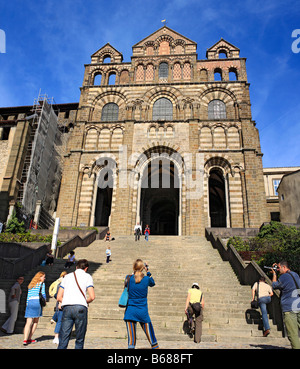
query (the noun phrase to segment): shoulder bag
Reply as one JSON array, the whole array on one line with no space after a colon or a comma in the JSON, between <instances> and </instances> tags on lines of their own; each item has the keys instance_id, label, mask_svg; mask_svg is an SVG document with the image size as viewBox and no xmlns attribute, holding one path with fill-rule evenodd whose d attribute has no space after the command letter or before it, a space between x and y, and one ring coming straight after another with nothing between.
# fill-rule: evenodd
<instances>
[{"instance_id":1,"label":"shoulder bag","mask_svg":"<svg viewBox=\"0 0 300 369\"><path fill-rule=\"evenodd\" d=\"M203 293L201 293L200 301L192 304L190 304L192 308L196 314L200 314L202 307L201 303L203 295Z\"/></svg>"},{"instance_id":2,"label":"shoulder bag","mask_svg":"<svg viewBox=\"0 0 300 369\"><path fill-rule=\"evenodd\" d=\"M43 282L40 287L39 294L39 300L41 307L45 307L46 305L46 300L43 296L42 294L42 290Z\"/></svg>"},{"instance_id":3,"label":"shoulder bag","mask_svg":"<svg viewBox=\"0 0 300 369\"><path fill-rule=\"evenodd\" d=\"M124 289L120 297L118 305L122 308L126 308L128 303L129 287L129 281L131 277L131 275L127 275L125 282L125 283Z\"/></svg>"},{"instance_id":4,"label":"shoulder bag","mask_svg":"<svg viewBox=\"0 0 300 369\"><path fill-rule=\"evenodd\" d=\"M258 296L259 290L259 282L257 282L257 289L256 293L257 297L256 301L255 298L252 302L251 300L251 308L254 309L258 309L259 305L258 302L258 298L259 294Z\"/></svg>"},{"instance_id":5,"label":"shoulder bag","mask_svg":"<svg viewBox=\"0 0 300 369\"><path fill-rule=\"evenodd\" d=\"M76 283L78 287L86 302L87 302L85 294L84 294L79 285L77 279L75 272L76 271L73 272L75 279Z\"/></svg>"}]
</instances>

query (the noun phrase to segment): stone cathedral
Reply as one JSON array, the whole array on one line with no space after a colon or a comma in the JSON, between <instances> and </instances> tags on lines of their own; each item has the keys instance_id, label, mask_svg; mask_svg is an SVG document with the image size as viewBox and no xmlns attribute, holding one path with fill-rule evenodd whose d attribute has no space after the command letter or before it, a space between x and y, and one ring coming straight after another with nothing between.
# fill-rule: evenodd
<instances>
[{"instance_id":1,"label":"stone cathedral","mask_svg":"<svg viewBox=\"0 0 300 369\"><path fill-rule=\"evenodd\" d=\"M241 57L237 47L222 39L206 50L206 59L197 59L197 43L167 27L163 27L133 46L131 62L123 62L123 54L108 43L92 55L90 63L86 65L74 127L66 148L56 215L60 220L62 226L109 226L112 234L131 234L137 221L144 227L148 224L153 235L203 235L206 227L226 227L239 228L258 227L270 218L267 212L259 134L251 115L251 107L246 69L246 59Z\"/></svg>"}]
</instances>

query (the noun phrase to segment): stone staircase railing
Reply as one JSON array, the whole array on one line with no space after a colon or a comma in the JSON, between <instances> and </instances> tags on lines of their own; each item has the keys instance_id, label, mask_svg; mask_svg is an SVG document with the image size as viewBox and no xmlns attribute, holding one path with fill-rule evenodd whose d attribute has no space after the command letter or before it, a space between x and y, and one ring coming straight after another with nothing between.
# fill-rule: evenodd
<instances>
[{"instance_id":1,"label":"stone staircase railing","mask_svg":"<svg viewBox=\"0 0 300 369\"><path fill-rule=\"evenodd\" d=\"M260 276L265 277L267 283L271 285L272 283L268 277L258 265L253 261L247 264L244 262L236 250L232 245L226 246L220 236L216 235L212 229L206 229L205 233L206 239L210 241L213 247L219 251L220 255L224 261L228 261L236 274L239 280L242 285L252 285L259 280ZM281 309L280 304L280 297L277 291L274 291L271 302L268 306L268 311L275 325L277 325L278 330L282 331L284 337L284 328Z\"/></svg>"}]
</instances>

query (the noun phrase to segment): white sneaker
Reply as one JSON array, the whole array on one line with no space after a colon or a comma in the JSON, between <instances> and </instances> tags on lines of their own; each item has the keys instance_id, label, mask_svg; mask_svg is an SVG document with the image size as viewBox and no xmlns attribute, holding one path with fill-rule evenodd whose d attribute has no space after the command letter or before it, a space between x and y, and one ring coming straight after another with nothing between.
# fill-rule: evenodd
<instances>
[{"instance_id":1,"label":"white sneaker","mask_svg":"<svg viewBox=\"0 0 300 369\"><path fill-rule=\"evenodd\" d=\"M59 339L60 338L56 337L53 339L53 343L58 345L59 343Z\"/></svg>"}]
</instances>

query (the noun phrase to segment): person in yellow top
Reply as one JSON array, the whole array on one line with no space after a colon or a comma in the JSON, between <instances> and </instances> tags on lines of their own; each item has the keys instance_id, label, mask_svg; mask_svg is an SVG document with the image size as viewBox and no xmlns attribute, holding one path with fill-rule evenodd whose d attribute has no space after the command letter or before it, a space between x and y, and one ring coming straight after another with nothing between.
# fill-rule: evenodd
<instances>
[{"instance_id":1,"label":"person in yellow top","mask_svg":"<svg viewBox=\"0 0 300 369\"><path fill-rule=\"evenodd\" d=\"M195 315L195 322L191 319L192 323L191 329L194 330L194 343L201 343L202 329L203 314L204 304L204 300L203 295L199 287L198 283L193 283L192 287L188 291L186 302L185 312L189 318L191 318Z\"/></svg>"}]
</instances>

